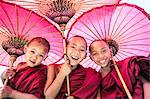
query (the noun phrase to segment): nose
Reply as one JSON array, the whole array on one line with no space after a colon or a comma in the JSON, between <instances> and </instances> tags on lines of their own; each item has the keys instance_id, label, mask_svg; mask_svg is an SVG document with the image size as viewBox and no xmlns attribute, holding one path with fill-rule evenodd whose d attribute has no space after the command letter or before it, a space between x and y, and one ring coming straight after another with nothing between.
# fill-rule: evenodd
<instances>
[{"instance_id":1,"label":"nose","mask_svg":"<svg viewBox=\"0 0 150 99\"><path fill-rule=\"evenodd\" d=\"M32 58L32 60L36 60L37 59L37 55L33 55Z\"/></svg>"},{"instance_id":2,"label":"nose","mask_svg":"<svg viewBox=\"0 0 150 99\"><path fill-rule=\"evenodd\" d=\"M97 57L98 60L102 59L104 56L103 54L99 53Z\"/></svg>"},{"instance_id":3,"label":"nose","mask_svg":"<svg viewBox=\"0 0 150 99\"><path fill-rule=\"evenodd\" d=\"M80 51L77 49L75 49L74 52L74 54L78 56L79 54L80 56Z\"/></svg>"}]
</instances>

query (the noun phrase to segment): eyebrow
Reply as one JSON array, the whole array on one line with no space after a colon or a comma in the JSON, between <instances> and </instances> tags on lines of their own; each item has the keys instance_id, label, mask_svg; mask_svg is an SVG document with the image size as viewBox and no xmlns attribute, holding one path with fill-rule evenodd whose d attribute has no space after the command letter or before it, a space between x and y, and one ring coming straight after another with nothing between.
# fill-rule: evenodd
<instances>
[{"instance_id":1,"label":"eyebrow","mask_svg":"<svg viewBox=\"0 0 150 99\"><path fill-rule=\"evenodd\" d=\"M44 50L43 52L40 52L40 54L45 54ZM32 48L32 50L37 51L35 48Z\"/></svg>"}]
</instances>

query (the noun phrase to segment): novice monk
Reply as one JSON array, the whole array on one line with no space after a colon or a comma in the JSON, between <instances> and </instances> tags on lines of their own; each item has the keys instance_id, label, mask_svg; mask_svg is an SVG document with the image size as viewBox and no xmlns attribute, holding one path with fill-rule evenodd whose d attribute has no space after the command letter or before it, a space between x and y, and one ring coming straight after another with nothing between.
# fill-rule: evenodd
<instances>
[{"instance_id":1,"label":"novice monk","mask_svg":"<svg viewBox=\"0 0 150 99\"><path fill-rule=\"evenodd\" d=\"M101 89L101 98L104 99L126 99L128 98L121 82L118 76L114 67L114 65L111 60L112 58L112 53L117 53L117 48L116 46L112 46L114 47L109 46L107 42L103 40L98 40L93 42L92 43L89 49L91 54L91 58L97 65L101 66L101 69L99 73L101 74L102 80L101 85L100 83ZM134 99L142 99L144 98L143 93L144 95L142 82L138 79L140 72L140 68L138 67L149 67L145 65L147 64L146 63L150 62L150 60L145 60L143 64L142 62L144 58L145 57L131 57L124 60L117 62L116 62L126 84L133 98Z\"/></svg>"},{"instance_id":2,"label":"novice monk","mask_svg":"<svg viewBox=\"0 0 150 99\"><path fill-rule=\"evenodd\" d=\"M9 69L5 72L3 73L2 77L3 81L5 78L6 80L9 75L13 75L13 73L15 73L9 81L6 87L5 85L4 88L2 91L2 98L6 98L19 99L44 99L44 87L46 82L47 76L47 66L46 66L40 63L47 57L50 47L49 43L46 39L39 37L35 37L37 38L34 38L28 43L29 44L24 46L24 50L26 62L25 62L18 64L16 71L17 72L13 72L13 71Z\"/></svg>"},{"instance_id":3,"label":"novice monk","mask_svg":"<svg viewBox=\"0 0 150 99\"><path fill-rule=\"evenodd\" d=\"M48 68L48 78L45 89L45 93L46 99L65 99L66 97L72 99L76 98L79 99L95 99L97 95L99 87L100 79L99 74L94 70L90 68L83 68L80 64L80 63L86 56L86 52L87 46L86 42L83 37L77 36L75 36L70 39L69 40L67 44L67 57L68 57L67 61L63 64L57 64L49 65ZM65 77L69 74L70 86L71 92L71 96L68 97L66 96L67 92L67 88L66 81Z\"/></svg>"}]
</instances>

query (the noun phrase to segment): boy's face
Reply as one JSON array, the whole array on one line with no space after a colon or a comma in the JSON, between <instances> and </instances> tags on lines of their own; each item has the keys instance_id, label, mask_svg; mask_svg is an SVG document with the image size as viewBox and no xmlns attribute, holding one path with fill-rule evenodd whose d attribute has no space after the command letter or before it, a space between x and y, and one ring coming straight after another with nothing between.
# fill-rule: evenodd
<instances>
[{"instance_id":1,"label":"boy's face","mask_svg":"<svg viewBox=\"0 0 150 99\"><path fill-rule=\"evenodd\" d=\"M48 53L45 46L38 43L34 41L35 42L32 42L27 46L24 47L25 56L27 64L29 67L34 67L41 64L42 61L46 58Z\"/></svg>"},{"instance_id":2,"label":"boy's face","mask_svg":"<svg viewBox=\"0 0 150 99\"><path fill-rule=\"evenodd\" d=\"M108 64L110 61L111 55L111 51L107 43L103 41L96 41L92 43L91 46L91 57L92 59L95 63L103 68L107 66L108 66Z\"/></svg>"},{"instance_id":3,"label":"boy's face","mask_svg":"<svg viewBox=\"0 0 150 99\"><path fill-rule=\"evenodd\" d=\"M67 55L69 59L71 65L73 66L77 66L86 56L86 43L83 38L79 37L75 37L71 38L67 46Z\"/></svg>"}]
</instances>

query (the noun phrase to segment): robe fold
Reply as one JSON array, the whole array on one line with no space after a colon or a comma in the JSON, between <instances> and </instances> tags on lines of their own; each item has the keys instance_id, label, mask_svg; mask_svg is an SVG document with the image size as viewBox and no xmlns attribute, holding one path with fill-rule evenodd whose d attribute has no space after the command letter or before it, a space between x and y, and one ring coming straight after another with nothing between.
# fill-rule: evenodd
<instances>
[{"instance_id":1,"label":"robe fold","mask_svg":"<svg viewBox=\"0 0 150 99\"><path fill-rule=\"evenodd\" d=\"M80 65L78 67L69 74L70 86L71 92L71 96L74 96L75 98L76 99L95 99L96 96L98 92L99 88L100 81L101 79L99 74L94 70L90 68L85 68ZM57 99L63 99L67 96L65 95L67 92L66 79L65 79L59 93L58 94L56 98Z\"/></svg>"},{"instance_id":2,"label":"robe fold","mask_svg":"<svg viewBox=\"0 0 150 99\"><path fill-rule=\"evenodd\" d=\"M131 57L124 60L117 62L118 67L128 88L133 98L134 99L142 99L144 98L143 94L144 95L142 82L138 79L138 76L142 73L146 74L148 77L148 75L150 64L149 65L150 60L148 58L142 57ZM101 93L102 99L128 99L128 98L126 94L122 84L119 78L113 65L111 67L112 70L102 79L101 86Z\"/></svg>"},{"instance_id":3,"label":"robe fold","mask_svg":"<svg viewBox=\"0 0 150 99\"><path fill-rule=\"evenodd\" d=\"M21 63L21 67L20 65L19 68L16 69L16 74L9 80L8 85L15 90L25 93L32 94L38 97L38 99L44 99L44 89L47 77L47 66L43 65L41 65L34 67L30 67L26 66L26 64L25 63Z\"/></svg>"}]
</instances>

